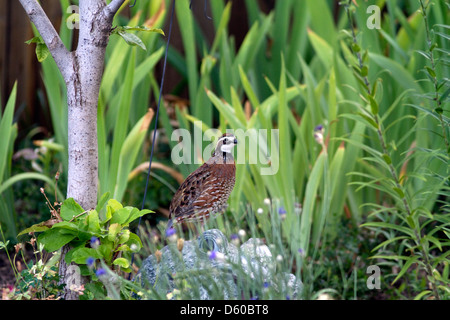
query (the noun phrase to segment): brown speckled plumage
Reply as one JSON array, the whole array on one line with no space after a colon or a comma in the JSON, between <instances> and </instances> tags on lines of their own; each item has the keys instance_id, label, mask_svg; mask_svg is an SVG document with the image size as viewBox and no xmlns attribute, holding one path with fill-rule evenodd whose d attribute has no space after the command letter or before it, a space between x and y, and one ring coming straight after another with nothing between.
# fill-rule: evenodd
<instances>
[{"instance_id":1,"label":"brown speckled plumage","mask_svg":"<svg viewBox=\"0 0 450 320\"><path fill-rule=\"evenodd\" d=\"M234 160L231 151L237 141L233 135L225 133L218 141L215 151L210 159L189 175L176 192L169 207L170 214L169 219L168 230L173 227L172 223L179 223L187 221L201 221L208 218L212 215L218 213L222 213L226 209L229 196L233 189L235 182L235 175L236 169Z\"/></svg>"}]
</instances>

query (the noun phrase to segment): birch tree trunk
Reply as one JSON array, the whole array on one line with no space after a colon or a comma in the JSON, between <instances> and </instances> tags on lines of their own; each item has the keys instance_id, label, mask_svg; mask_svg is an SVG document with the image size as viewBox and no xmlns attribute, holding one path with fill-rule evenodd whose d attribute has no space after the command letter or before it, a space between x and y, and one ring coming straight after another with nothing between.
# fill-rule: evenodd
<instances>
[{"instance_id":1,"label":"birch tree trunk","mask_svg":"<svg viewBox=\"0 0 450 320\"><path fill-rule=\"evenodd\" d=\"M64 78L67 88L68 118L68 179L67 198L73 197L85 210L95 208L97 201L98 169L97 114L98 97L104 66L104 57L112 25L113 17L125 0L113 0L108 4L103 0L81 0L79 7L79 38L77 48L74 52L69 52L62 42L58 34L37 0L19 0L31 21L36 27L42 37ZM62 298L67 299L78 299L78 293L69 290L68 281L70 277L64 257L69 248L63 246L59 270L60 282L67 284Z\"/></svg>"}]
</instances>

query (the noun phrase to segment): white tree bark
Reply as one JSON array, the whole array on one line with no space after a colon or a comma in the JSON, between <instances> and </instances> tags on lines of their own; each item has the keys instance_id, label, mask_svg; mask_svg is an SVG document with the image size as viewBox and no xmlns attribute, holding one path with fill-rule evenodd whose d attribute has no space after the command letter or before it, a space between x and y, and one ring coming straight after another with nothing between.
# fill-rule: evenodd
<instances>
[{"instance_id":1,"label":"white tree bark","mask_svg":"<svg viewBox=\"0 0 450 320\"><path fill-rule=\"evenodd\" d=\"M19 0L31 21L36 27L42 37L64 78L67 88L68 116L68 181L67 198L72 197L86 210L94 208L97 202L98 168L97 113L98 98L104 66L104 56L110 33L114 16L125 0L113 0L107 5L106 0L81 0L79 8L80 21L79 39L77 49L70 53L62 42L58 34L37 0ZM64 256L69 248L63 247L60 265L60 279L62 283L67 283L67 266L64 261ZM77 294L69 290L67 285L63 299L78 299Z\"/></svg>"}]
</instances>

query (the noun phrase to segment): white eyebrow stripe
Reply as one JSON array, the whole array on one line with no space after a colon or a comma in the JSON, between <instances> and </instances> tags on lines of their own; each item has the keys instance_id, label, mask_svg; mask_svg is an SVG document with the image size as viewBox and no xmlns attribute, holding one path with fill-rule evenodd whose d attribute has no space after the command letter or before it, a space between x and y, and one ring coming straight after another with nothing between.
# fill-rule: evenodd
<instances>
[{"instance_id":1,"label":"white eyebrow stripe","mask_svg":"<svg viewBox=\"0 0 450 320\"><path fill-rule=\"evenodd\" d=\"M226 139L231 140L236 137L232 136L224 136L226 137L222 137L218 139L218 142L222 141Z\"/></svg>"}]
</instances>

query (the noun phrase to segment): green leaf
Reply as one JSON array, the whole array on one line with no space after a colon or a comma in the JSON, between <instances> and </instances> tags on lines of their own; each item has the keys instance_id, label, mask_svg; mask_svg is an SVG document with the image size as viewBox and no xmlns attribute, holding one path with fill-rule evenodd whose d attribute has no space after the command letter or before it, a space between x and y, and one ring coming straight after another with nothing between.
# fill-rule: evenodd
<instances>
[{"instance_id":1,"label":"green leaf","mask_svg":"<svg viewBox=\"0 0 450 320\"><path fill-rule=\"evenodd\" d=\"M111 261L114 249L113 246L113 242L106 239L102 239L101 244L97 249L98 251L104 259L105 259L106 263L110 264L110 259Z\"/></svg>"},{"instance_id":2,"label":"green leaf","mask_svg":"<svg viewBox=\"0 0 450 320\"><path fill-rule=\"evenodd\" d=\"M41 36L37 36L33 37L33 38L26 41L25 42L26 44L37 43L44 43L44 42Z\"/></svg>"},{"instance_id":3,"label":"green leaf","mask_svg":"<svg viewBox=\"0 0 450 320\"><path fill-rule=\"evenodd\" d=\"M132 245L134 245L137 247L132 251L137 252L142 248L142 243L140 239L136 234L131 232L129 235L129 239L126 243L130 248L131 250Z\"/></svg>"},{"instance_id":4,"label":"green leaf","mask_svg":"<svg viewBox=\"0 0 450 320\"><path fill-rule=\"evenodd\" d=\"M377 102L373 96L369 95L369 99L372 113L373 115L377 115L379 111L379 107Z\"/></svg>"},{"instance_id":5,"label":"green leaf","mask_svg":"<svg viewBox=\"0 0 450 320\"><path fill-rule=\"evenodd\" d=\"M408 235L412 238L414 238L414 231L409 228L402 226L401 226L394 224L383 222L368 222L366 223L361 225L361 227L369 227L384 228L391 229L399 231Z\"/></svg>"},{"instance_id":6,"label":"green leaf","mask_svg":"<svg viewBox=\"0 0 450 320\"><path fill-rule=\"evenodd\" d=\"M414 296L414 300L418 300L422 299L425 295L429 294L433 291L429 290L424 290L415 297Z\"/></svg>"},{"instance_id":7,"label":"green leaf","mask_svg":"<svg viewBox=\"0 0 450 320\"><path fill-rule=\"evenodd\" d=\"M418 260L419 257L417 256L413 256L409 258L403 266L401 270L397 276L392 282L391 285L392 285L406 273L411 265Z\"/></svg>"},{"instance_id":8,"label":"green leaf","mask_svg":"<svg viewBox=\"0 0 450 320\"><path fill-rule=\"evenodd\" d=\"M86 211L72 198L69 198L65 200L61 206L60 215L63 220L68 221L72 219L74 217Z\"/></svg>"},{"instance_id":9,"label":"green leaf","mask_svg":"<svg viewBox=\"0 0 450 320\"><path fill-rule=\"evenodd\" d=\"M127 268L130 266L130 262L127 259L123 258L118 258L113 261L113 265L117 265L123 268Z\"/></svg>"},{"instance_id":10,"label":"green leaf","mask_svg":"<svg viewBox=\"0 0 450 320\"><path fill-rule=\"evenodd\" d=\"M116 237L121 230L122 230L122 226L117 223L113 223L115 224L111 224L108 229L108 240L111 241L115 241Z\"/></svg>"},{"instance_id":11,"label":"green leaf","mask_svg":"<svg viewBox=\"0 0 450 320\"><path fill-rule=\"evenodd\" d=\"M404 191L399 188L395 187L391 188L398 194L400 198L404 198L405 196Z\"/></svg>"},{"instance_id":12,"label":"green leaf","mask_svg":"<svg viewBox=\"0 0 450 320\"><path fill-rule=\"evenodd\" d=\"M379 126L378 125L374 119L368 116L361 112L358 112L357 114L367 121L370 125L376 129L378 129Z\"/></svg>"},{"instance_id":13,"label":"green leaf","mask_svg":"<svg viewBox=\"0 0 450 320\"><path fill-rule=\"evenodd\" d=\"M436 245L436 246L442 253L442 245L440 241L436 238L430 235L427 235L423 238L428 241L429 241L435 245Z\"/></svg>"},{"instance_id":14,"label":"green leaf","mask_svg":"<svg viewBox=\"0 0 450 320\"><path fill-rule=\"evenodd\" d=\"M114 212L110 221L111 224L118 224L123 225L121 224L126 224L126 222L130 216L132 209L131 207L124 207L126 208L122 208Z\"/></svg>"},{"instance_id":15,"label":"green leaf","mask_svg":"<svg viewBox=\"0 0 450 320\"><path fill-rule=\"evenodd\" d=\"M109 192L105 192L100 198L97 205L95 209L98 212L100 212L103 208L106 202L109 198L110 194Z\"/></svg>"},{"instance_id":16,"label":"green leaf","mask_svg":"<svg viewBox=\"0 0 450 320\"><path fill-rule=\"evenodd\" d=\"M118 243L121 244L125 243L129 240L130 236L130 231L127 229L122 231L119 237Z\"/></svg>"},{"instance_id":17,"label":"green leaf","mask_svg":"<svg viewBox=\"0 0 450 320\"><path fill-rule=\"evenodd\" d=\"M49 252L53 252L58 250L62 247L67 244L71 241L76 238L76 234L67 230L60 228L52 228L44 232L39 235L37 241L44 245L44 249Z\"/></svg>"},{"instance_id":18,"label":"green leaf","mask_svg":"<svg viewBox=\"0 0 450 320\"><path fill-rule=\"evenodd\" d=\"M9 245L9 241L9 240L5 242L7 243L5 243L1 241L0 242L0 249L7 249L8 243Z\"/></svg>"},{"instance_id":19,"label":"green leaf","mask_svg":"<svg viewBox=\"0 0 450 320\"><path fill-rule=\"evenodd\" d=\"M41 223L36 224L29 227L20 232L17 236L18 237L22 235L27 234L31 232L37 233L35 232L41 232L45 231L49 229L49 227L44 225L45 222L41 222Z\"/></svg>"},{"instance_id":20,"label":"green leaf","mask_svg":"<svg viewBox=\"0 0 450 320\"><path fill-rule=\"evenodd\" d=\"M143 143L149 126L151 122L153 113L149 111L139 120L129 133L122 145L118 161L117 176L114 194L114 199L122 199L126 189L129 175L132 170L137 157L142 148L141 147Z\"/></svg>"},{"instance_id":21,"label":"green leaf","mask_svg":"<svg viewBox=\"0 0 450 320\"><path fill-rule=\"evenodd\" d=\"M392 161L389 155L385 154L382 155L382 156L386 164L390 165L392 162Z\"/></svg>"},{"instance_id":22,"label":"green leaf","mask_svg":"<svg viewBox=\"0 0 450 320\"><path fill-rule=\"evenodd\" d=\"M124 244L125 245L122 245L115 250L118 252L120 251L125 252L130 252L131 250L128 245Z\"/></svg>"},{"instance_id":23,"label":"green leaf","mask_svg":"<svg viewBox=\"0 0 450 320\"><path fill-rule=\"evenodd\" d=\"M364 65L361 69L360 73L362 77L366 77L368 74L368 66Z\"/></svg>"},{"instance_id":24,"label":"green leaf","mask_svg":"<svg viewBox=\"0 0 450 320\"><path fill-rule=\"evenodd\" d=\"M388 244L402 240L409 239L408 237L404 236L398 236L400 237L395 237L382 242L374 248L373 247L372 252L378 251L378 249L379 249L388 245Z\"/></svg>"},{"instance_id":25,"label":"green leaf","mask_svg":"<svg viewBox=\"0 0 450 320\"><path fill-rule=\"evenodd\" d=\"M137 219L149 213L151 213L155 212L147 209L141 210L136 209L138 208L133 208L130 213L129 217L126 222L126 224L128 224Z\"/></svg>"},{"instance_id":26,"label":"green leaf","mask_svg":"<svg viewBox=\"0 0 450 320\"><path fill-rule=\"evenodd\" d=\"M107 219L109 219L111 218L113 213L118 210L124 207L123 206L121 203L114 199L110 199L107 204Z\"/></svg>"},{"instance_id":27,"label":"green leaf","mask_svg":"<svg viewBox=\"0 0 450 320\"><path fill-rule=\"evenodd\" d=\"M136 31L153 32L158 33L164 36L165 36L165 34L163 30L159 28L149 28L145 26L137 26L133 27L129 26L120 26L122 27L117 27L118 31L118 32L123 30L124 31Z\"/></svg>"},{"instance_id":28,"label":"green leaf","mask_svg":"<svg viewBox=\"0 0 450 320\"><path fill-rule=\"evenodd\" d=\"M360 52L361 50L360 46L357 44L356 43L352 43L351 47L354 52Z\"/></svg>"},{"instance_id":29,"label":"green leaf","mask_svg":"<svg viewBox=\"0 0 450 320\"><path fill-rule=\"evenodd\" d=\"M50 52L45 43L38 43L36 46L36 55L39 62L43 62L48 56L50 53Z\"/></svg>"},{"instance_id":30,"label":"green leaf","mask_svg":"<svg viewBox=\"0 0 450 320\"><path fill-rule=\"evenodd\" d=\"M432 78L436 78L436 74L433 69L427 66L425 66L426 69L428 73Z\"/></svg>"},{"instance_id":31,"label":"green leaf","mask_svg":"<svg viewBox=\"0 0 450 320\"><path fill-rule=\"evenodd\" d=\"M147 50L145 45L139 37L134 34L130 33L128 33L125 31L120 31L119 29L118 34L118 35L122 37L128 45L134 46L138 46L141 48L145 51Z\"/></svg>"},{"instance_id":32,"label":"green leaf","mask_svg":"<svg viewBox=\"0 0 450 320\"><path fill-rule=\"evenodd\" d=\"M84 247L80 247L75 249L74 250L71 257L71 261L76 263L79 264L86 264L86 262L88 258L101 259L102 257L98 250L91 248Z\"/></svg>"},{"instance_id":33,"label":"green leaf","mask_svg":"<svg viewBox=\"0 0 450 320\"><path fill-rule=\"evenodd\" d=\"M52 228L60 228L70 230L76 232L78 232L78 226L75 224L70 222L64 221L57 223L52 226Z\"/></svg>"},{"instance_id":34,"label":"green leaf","mask_svg":"<svg viewBox=\"0 0 450 320\"><path fill-rule=\"evenodd\" d=\"M96 210L91 210L88 215L87 217L88 229L91 232L96 234L100 234L101 230L100 225L100 221L98 213Z\"/></svg>"},{"instance_id":35,"label":"green leaf","mask_svg":"<svg viewBox=\"0 0 450 320\"><path fill-rule=\"evenodd\" d=\"M3 155L8 155L11 143L10 140L12 132L11 130L13 122L14 114L14 110L17 94L17 82L15 82L11 92L6 106L4 110L3 116L2 116L0 107L0 171L0 194L4 189L3 179L5 176L5 171L8 165L9 160Z\"/></svg>"}]
</instances>

